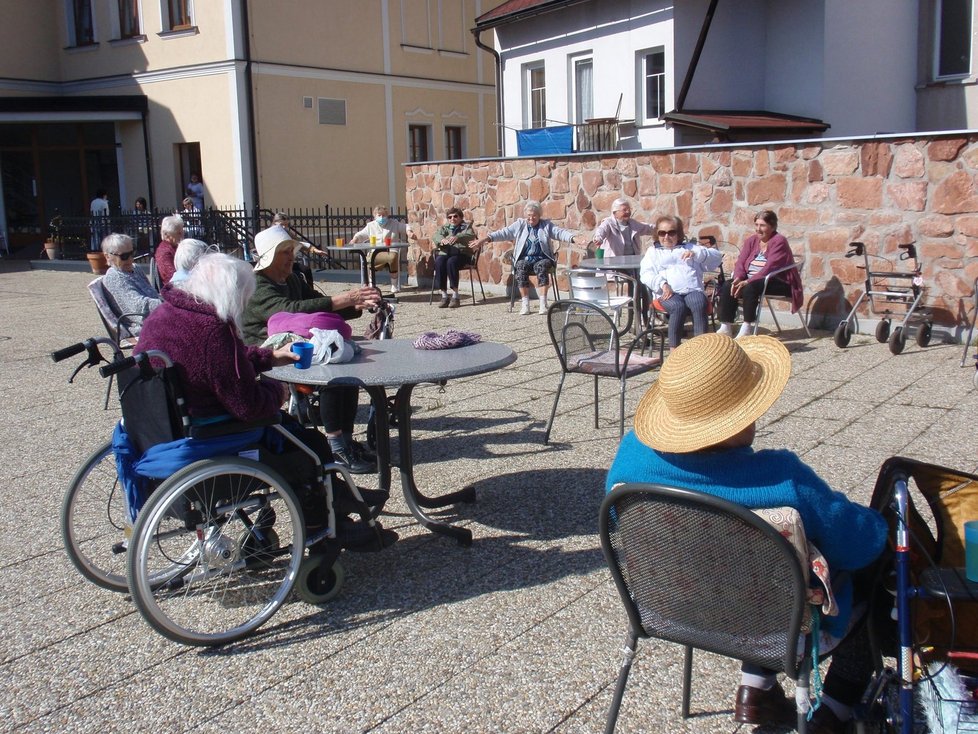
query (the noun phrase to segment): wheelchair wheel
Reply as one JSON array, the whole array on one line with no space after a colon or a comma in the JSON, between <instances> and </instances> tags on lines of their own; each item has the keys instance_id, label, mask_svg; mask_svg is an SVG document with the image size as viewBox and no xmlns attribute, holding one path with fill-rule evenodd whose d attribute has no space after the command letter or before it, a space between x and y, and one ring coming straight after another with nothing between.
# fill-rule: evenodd
<instances>
[{"instance_id":1,"label":"wheelchair wheel","mask_svg":"<svg viewBox=\"0 0 978 734\"><path fill-rule=\"evenodd\" d=\"M339 559L328 566L321 557L311 556L302 561L295 587L298 595L302 600L310 604L319 605L326 603L338 595L343 585L345 578L345 571Z\"/></svg>"},{"instance_id":2,"label":"wheelchair wheel","mask_svg":"<svg viewBox=\"0 0 978 734\"><path fill-rule=\"evenodd\" d=\"M852 333L849 327L848 321L843 321L838 324L834 333L834 342L837 347L844 348L848 345L851 339Z\"/></svg>"},{"instance_id":3,"label":"wheelchair wheel","mask_svg":"<svg viewBox=\"0 0 978 734\"><path fill-rule=\"evenodd\" d=\"M124 490L118 478L111 442L107 442L93 453L75 474L63 500L61 511L61 528L65 549L71 561L83 576L102 588L123 592L129 590L126 575L126 546L130 531L124 497Z\"/></svg>"},{"instance_id":4,"label":"wheelchair wheel","mask_svg":"<svg viewBox=\"0 0 978 734\"><path fill-rule=\"evenodd\" d=\"M895 327L890 335L889 342L889 350L894 355L899 355L903 350L906 344L906 336L903 327Z\"/></svg>"},{"instance_id":5,"label":"wheelchair wheel","mask_svg":"<svg viewBox=\"0 0 978 734\"><path fill-rule=\"evenodd\" d=\"M876 328L875 337L879 343L886 343L889 339L891 328L891 324L888 318L880 321Z\"/></svg>"},{"instance_id":6,"label":"wheelchair wheel","mask_svg":"<svg viewBox=\"0 0 978 734\"><path fill-rule=\"evenodd\" d=\"M129 586L136 606L150 625L163 635L182 644L206 646L225 644L249 634L270 618L286 600L295 581L303 557L305 536L304 522L296 494L280 475L259 463L238 457L199 461L174 474L157 489L141 511L134 528L127 563Z\"/></svg>"},{"instance_id":7,"label":"wheelchair wheel","mask_svg":"<svg viewBox=\"0 0 978 734\"><path fill-rule=\"evenodd\" d=\"M925 322L921 324L916 333L916 342L922 349L928 346L930 342L932 334L932 322Z\"/></svg>"}]
</instances>

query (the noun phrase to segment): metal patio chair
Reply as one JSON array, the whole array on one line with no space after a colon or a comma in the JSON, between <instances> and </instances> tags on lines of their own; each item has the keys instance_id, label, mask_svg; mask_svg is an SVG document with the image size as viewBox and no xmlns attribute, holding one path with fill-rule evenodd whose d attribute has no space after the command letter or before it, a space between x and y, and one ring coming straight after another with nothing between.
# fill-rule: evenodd
<instances>
[{"instance_id":1,"label":"metal patio chair","mask_svg":"<svg viewBox=\"0 0 978 734\"><path fill-rule=\"evenodd\" d=\"M478 267L479 258L481 254L481 248L475 252L474 257L470 259L469 263L460 267L460 274L467 271L473 304L476 302L474 288L474 277L478 279L483 303L486 299L483 282ZM432 303L436 287L434 277L432 277L432 284L429 296L429 305Z\"/></svg>"},{"instance_id":2,"label":"metal patio chair","mask_svg":"<svg viewBox=\"0 0 978 734\"><path fill-rule=\"evenodd\" d=\"M772 295L767 293L768 284L771 278L785 272L793 269L797 270L800 276L804 266L805 258L796 254L794 257L794 263L769 273L764 280L764 285L760 299L760 303L766 303L774 321L779 334L782 330L771 301L778 300L791 303L791 296ZM798 314L803 330L810 339L811 335L804 316L803 310L799 308ZM760 322L759 313L754 325L753 334L756 336Z\"/></svg>"}]
</instances>

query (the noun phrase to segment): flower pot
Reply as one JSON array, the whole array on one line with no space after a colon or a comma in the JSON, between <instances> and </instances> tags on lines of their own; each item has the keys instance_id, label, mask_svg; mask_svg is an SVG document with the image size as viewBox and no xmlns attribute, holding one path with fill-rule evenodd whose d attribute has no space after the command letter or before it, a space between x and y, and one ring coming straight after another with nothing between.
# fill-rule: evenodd
<instances>
[{"instance_id":1,"label":"flower pot","mask_svg":"<svg viewBox=\"0 0 978 734\"><path fill-rule=\"evenodd\" d=\"M45 253L49 260L56 260L61 258L61 245L49 240L44 243Z\"/></svg>"},{"instance_id":2,"label":"flower pot","mask_svg":"<svg viewBox=\"0 0 978 734\"><path fill-rule=\"evenodd\" d=\"M107 272L108 266L104 253L97 251L87 253L87 256L92 272L98 275L103 275Z\"/></svg>"}]
</instances>

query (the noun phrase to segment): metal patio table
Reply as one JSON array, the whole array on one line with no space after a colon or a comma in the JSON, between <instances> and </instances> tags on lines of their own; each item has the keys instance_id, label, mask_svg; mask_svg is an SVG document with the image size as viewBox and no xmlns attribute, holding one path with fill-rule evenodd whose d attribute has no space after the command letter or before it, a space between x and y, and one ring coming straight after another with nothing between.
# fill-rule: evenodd
<instances>
[{"instance_id":1,"label":"metal patio table","mask_svg":"<svg viewBox=\"0 0 978 734\"><path fill-rule=\"evenodd\" d=\"M319 386L353 385L365 388L376 406L377 448L381 489L391 491L390 425L387 407L387 389L395 389L394 411L397 422L401 484L407 505L418 522L431 531L452 536L464 547L472 544L471 530L435 521L425 513L425 509L439 508L460 502L475 502L475 488L470 486L438 497L430 497L422 493L415 484L410 404L413 388L422 383L446 384L447 380L486 373L501 369L515 362L517 357L512 349L504 344L485 342L453 349L429 350L415 349L411 339L358 341L362 351L350 362L343 364L318 364L302 371L290 365L273 368L264 374L283 382Z\"/></svg>"},{"instance_id":2,"label":"metal patio table","mask_svg":"<svg viewBox=\"0 0 978 734\"><path fill-rule=\"evenodd\" d=\"M361 277L361 284L376 286L375 277L372 267L373 260L377 253L393 250L399 251L409 247L409 242L393 242L388 245L384 244L378 244L372 245L368 243L348 244L339 247L334 244L326 248L329 252L338 253L353 251L360 257ZM400 268L398 268L397 279L400 286Z\"/></svg>"}]
</instances>

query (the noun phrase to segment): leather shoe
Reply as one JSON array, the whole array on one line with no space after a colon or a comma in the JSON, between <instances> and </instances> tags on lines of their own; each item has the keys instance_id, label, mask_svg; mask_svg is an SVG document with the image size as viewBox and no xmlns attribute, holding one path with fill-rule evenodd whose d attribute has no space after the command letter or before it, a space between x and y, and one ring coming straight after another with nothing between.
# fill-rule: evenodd
<instances>
[{"instance_id":1,"label":"leather shoe","mask_svg":"<svg viewBox=\"0 0 978 734\"><path fill-rule=\"evenodd\" d=\"M445 308L449 307L450 299L449 295L445 295L441 297L441 301L438 308Z\"/></svg>"},{"instance_id":2,"label":"leather shoe","mask_svg":"<svg viewBox=\"0 0 978 734\"><path fill-rule=\"evenodd\" d=\"M738 722L758 726L768 725L791 726L797 722L797 715L794 702L786 697L780 685L776 684L767 690L741 685L738 689L736 698L734 719Z\"/></svg>"},{"instance_id":3,"label":"leather shoe","mask_svg":"<svg viewBox=\"0 0 978 734\"><path fill-rule=\"evenodd\" d=\"M450 302L449 307L452 308L456 308L460 307L460 299L457 297L453 297Z\"/></svg>"},{"instance_id":4,"label":"leather shoe","mask_svg":"<svg viewBox=\"0 0 978 734\"><path fill-rule=\"evenodd\" d=\"M332 451L333 458L336 463L345 465L351 474L366 474L373 473L377 471L376 463L372 463L362 459L357 458L353 451L348 448L341 451Z\"/></svg>"},{"instance_id":5,"label":"leather shoe","mask_svg":"<svg viewBox=\"0 0 978 734\"><path fill-rule=\"evenodd\" d=\"M842 734L846 731L847 723L839 719L836 715L833 710L823 703L813 714L811 719L808 723L807 730L809 734Z\"/></svg>"},{"instance_id":6,"label":"leather shoe","mask_svg":"<svg viewBox=\"0 0 978 734\"><path fill-rule=\"evenodd\" d=\"M354 456L369 463L376 463L377 459L377 454L368 447L367 445L355 440L349 442L352 448Z\"/></svg>"}]
</instances>

